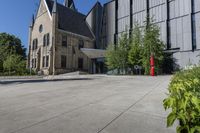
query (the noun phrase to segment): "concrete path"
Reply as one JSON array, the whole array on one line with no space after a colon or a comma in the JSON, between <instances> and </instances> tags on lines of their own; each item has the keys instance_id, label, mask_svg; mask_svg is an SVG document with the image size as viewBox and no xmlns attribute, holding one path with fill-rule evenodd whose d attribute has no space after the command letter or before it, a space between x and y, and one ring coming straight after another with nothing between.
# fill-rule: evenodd
<instances>
[{"instance_id":1,"label":"concrete path","mask_svg":"<svg viewBox=\"0 0 200 133\"><path fill-rule=\"evenodd\" d=\"M27 82L22 81L18 82L9 82L6 84L0 84L0 133L175 133L175 127L166 129L166 117L169 112L165 112L162 106L162 100L166 97L167 87L171 76L149 77L137 77L93 76L83 76L80 78L74 78L73 80L67 79L51 81L38 80Z\"/></svg>"}]
</instances>

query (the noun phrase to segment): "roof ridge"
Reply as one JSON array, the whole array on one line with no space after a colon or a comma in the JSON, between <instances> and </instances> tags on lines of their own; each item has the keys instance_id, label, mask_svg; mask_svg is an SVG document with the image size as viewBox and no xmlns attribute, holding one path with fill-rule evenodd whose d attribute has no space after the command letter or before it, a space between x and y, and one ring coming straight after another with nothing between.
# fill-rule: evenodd
<instances>
[{"instance_id":1,"label":"roof ridge","mask_svg":"<svg viewBox=\"0 0 200 133\"><path fill-rule=\"evenodd\" d=\"M86 17L92 12L94 8L98 5L102 6L100 2L98 1L97 1L90 10L87 14Z\"/></svg>"},{"instance_id":2,"label":"roof ridge","mask_svg":"<svg viewBox=\"0 0 200 133\"><path fill-rule=\"evenodd\" d=\"M79 12L77 12L57 2L57 8L59 23L59 29L70 32L84 36L91 38L89 39L94 39L95 37L94 35L93 37L93 32L92 32L87 24L85 19L86 17L85 15ZM50 0L46 0L48 3L48 7L52 14L53 2L55 1Z\"/></svg>"},{"instance_id":3,"label":"roof ridge","mask_svg":"<svg viewBox=\"0 0 200 133\"><path fill-rule=\"evenodd\" d=\"M65 6L62 4L58 2L57 1L57 5L62 6L64 8L68 9L73 12L84 16L87 16L82 13L77 11L74 11L74 10L70 8Z\"/></svg>"}]
</instances>

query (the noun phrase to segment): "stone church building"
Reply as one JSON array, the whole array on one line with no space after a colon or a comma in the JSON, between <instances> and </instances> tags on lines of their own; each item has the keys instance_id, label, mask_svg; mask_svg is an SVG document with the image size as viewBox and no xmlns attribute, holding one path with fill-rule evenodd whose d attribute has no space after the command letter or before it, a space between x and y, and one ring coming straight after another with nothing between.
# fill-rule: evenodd
<instances>
[{"instance_id":1,"label":"stone church building","mask_svg":"<svg viewBox=\"0 0 200 133\"><path fill-rule=\"evenodd\" d=\"M29 28L29 47L28 66L33 70L41 73L46 75L55 74L68 73L66 72L79 71L77 70L84 71L90 73L96 73L96 64L94 60L95 56L101 57L103 53L103 50L96 50L94 45L95 41L95 36L90 26L86 21L86 16L76 11L73 0L65 0L64 5L60 4L55 0L54 1L50 0L41 0L39 6L38 10L35 17L33 16L32 22ZM88 55L81 50L84 49L87 51ZM97 55L91 55L95 53Z\"/></svg>"}]
</instances>

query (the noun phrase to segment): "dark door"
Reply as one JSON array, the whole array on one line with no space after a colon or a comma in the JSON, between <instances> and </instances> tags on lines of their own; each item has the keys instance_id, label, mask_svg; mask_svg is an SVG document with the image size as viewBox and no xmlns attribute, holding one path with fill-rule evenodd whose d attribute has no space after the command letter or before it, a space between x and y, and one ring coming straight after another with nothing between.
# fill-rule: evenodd
<instances>
[{"instance_id":1,"label":"dark door","mask_svg":"<svg viewBox=\"0 0 200 133\"><path fill-rule=\"evenodd\" d=\"M78 68L79 70L83 70L83 58L79 58L78 61Z\"/></svg>"}]
</instances>

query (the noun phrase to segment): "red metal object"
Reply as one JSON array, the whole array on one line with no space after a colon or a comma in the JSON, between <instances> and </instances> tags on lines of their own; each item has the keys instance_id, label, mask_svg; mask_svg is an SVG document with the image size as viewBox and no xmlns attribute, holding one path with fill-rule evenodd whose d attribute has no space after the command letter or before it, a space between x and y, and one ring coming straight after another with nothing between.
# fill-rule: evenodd
<instances>
[{"instance_id":1,"label":"red metal object","mask_svg":"<svg viewBox=\"0 0 200 133\"><path fill-rule=\"evenodd\" d=\"M155 65L154 60L154 56L152 55L150 59L150 65L153 66Z\"/></svg>"},{"instance_id":2,"label":"red metal object","mask_svg":"<svg viewBox=\"0 0 200 133\"><path fill-rule=\"evenodd\" d=\"M151 76L155 76L155 70L154 66L151 66Z\"/></svg>"},{"instance_id":3,"label":"red metal object","mask_svg":"<svg viewBox=\"0 0 200 133\"><path fill-rule=\"evenodd\" d=\"M150 70L150 74L151 76L155 76L155 69L154 65L155 67L154 57L155 56L151 55L150 62L151 67Z\"/></svg>"}]
</instances>

